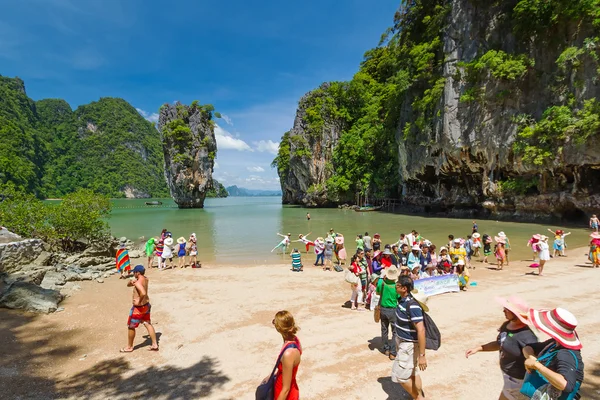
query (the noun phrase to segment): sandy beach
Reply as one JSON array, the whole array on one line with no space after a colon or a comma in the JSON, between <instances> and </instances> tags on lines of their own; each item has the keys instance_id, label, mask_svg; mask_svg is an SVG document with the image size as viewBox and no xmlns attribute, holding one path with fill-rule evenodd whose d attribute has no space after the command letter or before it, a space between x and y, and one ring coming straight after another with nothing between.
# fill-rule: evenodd
<instances>
[{"instance_id":1,"label":"sandy beach","mask_svg":"<svg viewBox=\"0 0 600 400\"><path fill-rule=\"evenodd\" d=\"M342 273L324 272L318 267L306 266L304 273L292 273L288 264L252 267L207 265L200 269L149 271L153 323L159 335L160 353L150 352L144 329L139 327L135 353L121 355L118 350L126 344L126 321L131 302L131 288L114 276L104 283L82 282L80 290L61 304L66 310L55 314L38 316L0 309L0 399L52 399L57 398L116 399L141 398L170 399L253 399L255 387L271 370L281 344L281 338L270 323L275 312L283 308L292 312L301 328L299 336L305 349L298 377L302 399L408 399L390 379L391 362L378 351L380 331L370 312L356 312L342 306L350 297L349 285L344 282ZM598 309L600 302L598 287L600 270L592 269L584 254L587 249L571 249L569 257L549 260L544 277L528 275L527 262L517 261L503 271L492 271L479 262L471 278L479 284L465 292L440 295L429 299L430 313L442 333L442 346L438 352L428 351L428 370L422 374L428 399L497 399L502 384L497 353L480 353L467 360L464 355L466 348L494 340L503 318L502 309L493 301L496 296L516 295L528 301L532 307L566 307L578 318L586 378L582 391L582 399L600 399L600 349Z\"/></svg>"}]
</instances>

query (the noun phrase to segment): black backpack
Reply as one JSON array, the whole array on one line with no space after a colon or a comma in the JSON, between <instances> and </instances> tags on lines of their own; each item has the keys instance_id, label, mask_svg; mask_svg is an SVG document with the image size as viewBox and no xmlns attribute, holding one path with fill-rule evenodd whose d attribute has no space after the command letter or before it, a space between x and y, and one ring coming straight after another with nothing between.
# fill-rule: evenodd
<instances>
[{"instance_id":1,"label":"black backpack","mask_svg":"<svg viewBox=\"0 0 600 400\"><path fill-rule=\"evenodd\" d=\"M438 328L432 318L422 309L423 315L423 321L425 329L426 343L426 349L435 351L439 349L441 345L441 334ZM411 298L411 299L408 305L410 308L410 303L413 302L421 307L419 303L415 300ZM410 318L410 313L408 312L409 320Z\"/></svg>"}]
</instances>

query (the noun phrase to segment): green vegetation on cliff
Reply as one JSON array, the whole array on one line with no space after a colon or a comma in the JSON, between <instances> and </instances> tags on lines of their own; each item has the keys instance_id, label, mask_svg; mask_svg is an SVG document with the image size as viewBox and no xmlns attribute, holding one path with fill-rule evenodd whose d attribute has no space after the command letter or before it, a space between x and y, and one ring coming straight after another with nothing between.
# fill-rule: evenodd
<instances>
[{"instance_id":1,"label":"green vegetation on cliff","mask_svg":"<svg viewBox=\"0 0 600 400\"><path fill-rule=\"evenodd\" d=\"M332 82L310 92L300 101L297 116L300 122L283 135L273 166L277 168L287 202L320 203L304 199L325 196L332 203L355 200L357 193L374 197L398 197L411 188L414 196L443 198L455 183L465 187L465 179L474 183L465 193L480 202L485 195L488 176L504 194L522 195L549 186L541 176L548 169L566 165L563 150L588 146L600 132L600 104L596 99L600 82L600 0L514 0L489 2L480 0L411 0L402 2L392 25L382 36L379 46L366 52L359 70L350 82ZM325 177L306 177L308 162L317 150L329 143L317 143L325 131L334 129L340 137L332 143L332 158L325 163ZM502 132L502 141L492 135L495 129Z\"/></svg>"},{"instance_id":2,"label":"green vegetation on cliff","mask_svg":"<svg viewBox=\"0 0 600 400\"><path fill-rule=\"evenodd\" d=\"M443 91L444 79L442 75L443 56L442 47L443 25L449 8L445 1L416 0L404 5L396 14L393 27L384 34L380 46L366 52L359 71L350 82L335 82L310 92L301 107L305 108L309 137L316 138L326 122L336 124L342 133L333 150L333 161L329 168L331 172L323 188L330 200L335 202L353 200L356 193L396 197L399 191L399 173L397 140L415 138L417 130L432 130L432 120ZM305 138L286 134L282 138L278 154L273 163L277 168L283 183L289 170L289 159L294 156L310 156L310 150L293 144ZM397 129L403 102L407 101L409 90L419 94L410 97L413 124L407 124L399 139ZM295 153L291 153L291 148L296 148Z\"/></svg>"},{"instance_id":3,"label":"green vegetation on cliff","mask_svg":"<svg viewBox=\"0 0 600 400\"><path fill-rule=\"evenodd\" d=\"M163 196L167 194L163 171L162 149L159 134L152 123L148 122L125 100L114 98L103 98L96 102L81 106L74 111L63 99L46 99L35 102L27 97L23 82L17 78L0 77L0 183L11 183L39 197L62 197L83 187L113 197L123 197L127 192L136 196Z\"/></svg>"}]
</instances>

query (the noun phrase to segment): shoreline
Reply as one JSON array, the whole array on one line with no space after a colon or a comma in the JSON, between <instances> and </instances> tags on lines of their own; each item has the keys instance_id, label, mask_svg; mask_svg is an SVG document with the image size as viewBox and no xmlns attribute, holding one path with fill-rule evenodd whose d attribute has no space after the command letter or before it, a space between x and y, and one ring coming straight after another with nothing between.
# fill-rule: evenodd
<instances>
[{"instance_id":1,"label":"shoreline","mask_svg":"<svg viewBox=\"0 0 600 400\"><path fill-rule=\"evenodd\" d=\"M146 352L145 330L139 327L135 341L136 351L125 355L117 351L126 344L126 321L131 302L131 289L115 276L102 283L81 282L81 290L63 302L64 311L48 315L34 315L0 309L0 340L11 345L0 347L0 382L12 397L77 399L85 392L88 399L125 399L133 397L177 398L251 399L259 382L271 369L282 339L272 328L271 321L275 312L281 309L291 310L301 328L299 337L305 349L297 378L302 397L312 399L406 399L390 380L391 362L378 351L380 331L370 312L356 312L344 307L351 293L342 273L325 273L318 267L306 266L303 273L293 273L289 264L248 266L207 264L196 270L148 271L153 324L159 335L160 352ZM493 340L504 318L493 297L517 295L536 308L561 306L570 310L579 320L578 332L584 344L582 352L586 368L586 379L582 388L582 398L596 398L600 386L600 339L596 335L597 319L589 306L600 301L596 283L600 270L591 268L584 258L585 248L573 248L569 257L548 261L544 277L524 275L531 271L524 262L514 261L502 271L477 267L471 274L478 285L465 292L438 295L429 299L430 314L442 333L442 346L438 352L428 352L429 369L422 374L426 392L433 399L463 399L496 400L502 383L496 354L488 353L465 359L464 351L475 344ZM358 380L349 367L369 371ZM577 287L577 293L564 293L565 287Z\"/></svg>"}]
</instances>

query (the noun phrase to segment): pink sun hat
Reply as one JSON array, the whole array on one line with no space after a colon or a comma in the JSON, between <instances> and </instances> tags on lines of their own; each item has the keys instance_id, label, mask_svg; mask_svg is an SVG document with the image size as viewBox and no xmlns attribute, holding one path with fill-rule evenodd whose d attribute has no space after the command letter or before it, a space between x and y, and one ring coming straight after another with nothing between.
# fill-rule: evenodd
<instances>
[{"instance_id":1,"label":"pink sun hat","mask_svg":"<svg viewBox=\"0 0 600 400\"><path fill-rule=\"evenodd\" d=\"M528 315L529 311L529 307L526 302L514 296L507 299L500 297L496 297L496 301L504 308L510 311L523 323L527 325L531 325Z\"/></svg>"}]
</instances>

